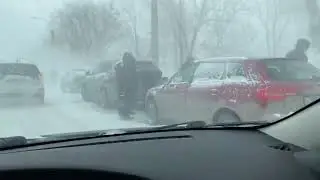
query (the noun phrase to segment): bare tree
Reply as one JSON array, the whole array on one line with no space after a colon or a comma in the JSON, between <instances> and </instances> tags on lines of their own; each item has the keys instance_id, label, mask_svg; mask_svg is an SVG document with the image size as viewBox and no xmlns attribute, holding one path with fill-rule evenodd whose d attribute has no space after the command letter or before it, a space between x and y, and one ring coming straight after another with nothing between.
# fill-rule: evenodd
<instances>
[{"instance_id":1,"label":"bare tree","mask_svg":"<svg viewBox=\"0 0 320 180\"><path fill-rule=\"evenodd\" d=\"M274 56L278 53L277 51L280 43L283 37L285 30L287 27L290 21L290 16L281 13L281 9L280 2L282 0L260 0L254 7L253 5L253 10L265 31L265 34L266 44L268 55Z\"/></svg>"},{"instance_id":2,"label":"bare tree","mask_svg":"<svg viewBox=\"0 0 320 180\"><path fill-rule=\"evenodd\" d=\"M87 55L95 55L97 56L108 49L112 44L114 42L118 40L125 27L119 18L119 13L115 9L112 4L107 4L88 2L83 3L74 3L66 5L65 7L55 12L54 16L51 20L51 24L55 40L53 45L57 47L68 47L72 51L78 53L83 53Z\"/></svg>"},{"instance_id":3,"label":"bare tree","mask_svg":"<svg viewBox=\"0 0 320 180\"><path fill-rule=\"evenodd\" d=\"M214 0L213 2L212 0L210 5L211 9L209 16L211 18L208 18L206 23L207 23L209 29L212 34L212 40L210 41L215 41L214 50L213 54L220 54L222 50L223 52L224 46L225 38L228 33L228 31L229 27L233 24L235 19L236 19L237 15L248 10L246 4L243 0Z\"/></svg>"},{"instance_id":4,"label":"bare tree","mask_svg":"<svg viewBox=\"0 0 320 180\"><path fill-rule=\"evenodd\" d=\"M198 8L199 6L197 6L197 2L198 1L194 0L194 6L200 10L195 11L200 13L197 15L196 16L196 23L193 30L192 37L190 45L190 47L189 51L188 56L192 56L193 54L194 49L198 35L201 29L205 24L207 20L208 19L206 19L209 12L208 8L207 7L207 0L203 0L202 4L201 2L200 8Z\"/></svg>"},{"instance_id":5,"label":"bare tree","mask_svg":"<svg viewBox=\"0 0 320 180\"><path fill-rule=\"evenodd\" d=\"M172 33L176 43L176 49L178 50L179 58L179 64L183 63L187 56L192 56L196 43L197 43L198 35L201 29L207 21L206 20L209 10L207 7L208 1L204 0L199 1L195 0L192 1L192 5L194 10L194 14L189 8L188 10L188 5L187 1L181 0L168 0L164 1L161 1L161 6L166 13L170 22L171 26Z\"/></svg>"},{"instance_id":6,"label":"bare tree","mask_svg":"<svg viewBox=\"0 0 320 180\"><path fill-rule=\"evenodd\" d=\"M136 2L134 1L133 0L131 5L130 3L130 8L126 9L124 9L124 12L127 14L129 22L131 38L133 41L133 46L135 53L136 56L139 57L140 57L141 53L140 52L139 42L140 38L137 29L137 17L136 6Z\"/></svg>"},{"instance_id":7,"label":"bare tree","mask_svg":"<svg viewBox=\"0 0 320 180\"><path fill-rule=\"evenodd\" d=\"M178 47L180 56L180 63L182 63L187 55L192 56L197 44L199 43L203 45L203 42L198 42L199 35L204 28L207 30L209 28L212 34L210 38L212 42L214 38L216 41L215 49L222 48L225 34L228 27L236 16L239 13L247 10L245 5L244 0L199 0L187 1L191 4L187 4L186 1L181 0L177 1L172 0L170 1L162 1L168 3L164 5L172 21L172 28L174 37L178 43ZM187 9L187 5L191 5L192 8Z\"/></svg>"}]
</instances>

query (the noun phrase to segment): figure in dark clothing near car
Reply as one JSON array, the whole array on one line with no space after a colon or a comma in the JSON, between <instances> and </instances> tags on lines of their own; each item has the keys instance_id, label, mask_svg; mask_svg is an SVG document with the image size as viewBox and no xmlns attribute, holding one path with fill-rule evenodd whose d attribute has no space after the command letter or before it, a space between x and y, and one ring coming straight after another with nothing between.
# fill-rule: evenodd
<instances>
[{"instance_id":1,"label":"figure in dark clothing near car","mask_svg":"<svg viewBox=\"0 0 320 180\"><path fill-rule=\"evenodd\" d=\"M121 65L119 63L117 68L116 66L116 74L118 85L119 101L119 105L118 109L119 115L120 115L127 118L131 118L131 117L134 113L135 104L137 87L137 77L136 64L136 60L132 54L128 52L125 52L123 56Z\"/></svg>"},{"instance_id":2,"label":"figure in dark clothing near car","mask_svg":"<svg viewBox=\"0 0 320 180\"><path fill-rule=\"evenodd\" d=\"M187 56L186 61L184 62L180 68L180 70L181 70L187 67L193 63L195 59L193 59L195 58L191 56Z\"/></svg>"},{"instance_id":3,"label":"figure in dark clothing near car","mask_svg":"<svg viewBox=\"0 0 320 180\"><path fill-rule=\"evenodd\" d=\"M311 43L306 39L298 39L297 43L296 44L295 49L294 49L290 51L286 54L286 58L294 59L304 61L308 62L306 61L308 61L308 57L307 57L306 53L309 48Z\"/></svg>"}]
</instances>

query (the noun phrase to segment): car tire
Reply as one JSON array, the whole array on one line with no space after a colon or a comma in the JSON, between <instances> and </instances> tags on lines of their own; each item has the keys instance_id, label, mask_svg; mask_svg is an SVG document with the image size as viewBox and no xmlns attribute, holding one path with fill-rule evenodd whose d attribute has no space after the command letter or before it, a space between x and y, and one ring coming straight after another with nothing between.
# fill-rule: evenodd
<instances>
[{"instance_id":1,"label":"car tire","mask_svg":"<svg viewBox=\"0 0 320 180\"><path fill-rule=\"evenodd\" d=\"M148 115L149 120L149 124L154 125L159 125L160 123L158 114L158 110L155 100L151 99L147 101L145 105L145 110L147 117Z\"/></svg>"},{"instance_id":2,"label":"car tire","mask_svg":"<svg viewBox=\"0 0 320 180\"><path fill-rule=\"evenodd\" d=\"M239 117L233 112L228 110L223 110L219 112L214 116L213 120L214 118L214 123L226 123L235 122L239 122L241 121Z\"/></svg>"}]
</instances>

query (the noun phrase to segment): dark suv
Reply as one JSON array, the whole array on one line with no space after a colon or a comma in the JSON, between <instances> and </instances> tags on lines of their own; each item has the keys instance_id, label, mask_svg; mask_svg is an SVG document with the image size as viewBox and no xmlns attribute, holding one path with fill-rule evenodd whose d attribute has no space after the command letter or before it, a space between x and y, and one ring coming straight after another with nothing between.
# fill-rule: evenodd
<instances>
[{"instance_id":1,"label":"dark suv","mask_svg":"<svg viewBox=\"0 0 320 180\"><path fill-rule=\"evenodd\" d=\"M118 86L117 86L115 69L122 61L119 61L112 63L112 66L109 66L98 73L93 73L90 75L88 75L87 82L85 83L86 89L90 89L91 93L87 93L87 95L82 97L86 100L90 100L106 108L113 108L117 106L119 101L119 97ZM144 107L144 99L146 94L149 89L157 85L161 80L162 75L162 71L155 65L150 61L144 61L140 60L136 62L136 66L138 75L138 88L136 96L137 107L139 108Z\"/></svg>"},{"instance_id":2,"label":"dark suv","mask_svg":"<svg viewBox=\"0 0 320 180\"><path fill-rule=\"evenodd\" d=\"M320 71L310 63L301 61L283 58L235 58L217 58L198 60L182 70L174 74L165 85L150 89L146 97L146 111L152 118L152 123L165 123L165 121L170 121L183 122L193 120L203 120L211 123L215 122L260 121L270 121L277 120L286 116L320 97Z\"/></svg>"}]
</instances>

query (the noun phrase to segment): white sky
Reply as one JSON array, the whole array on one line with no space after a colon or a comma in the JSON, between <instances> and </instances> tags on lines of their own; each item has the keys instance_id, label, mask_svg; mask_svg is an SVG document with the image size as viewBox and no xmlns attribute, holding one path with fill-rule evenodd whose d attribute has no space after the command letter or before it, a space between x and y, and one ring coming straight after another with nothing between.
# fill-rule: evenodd
<instances>
[{"instance_id":1,"label":"white sky","mask_svg":"<svg viewBox=\"0 0 320 180\"><path fill-rule=\"evenodd\" d=\"M36 46L41 43L44 31L46 27L46 21L45 21L51 12L56 8L61 7L63 0L1 0L0 5L0 22L1 26L0 31L0 46L1 44L0 52L1 50L0 56L1 58L8 59L16 58L18 56L22 56L29 51L32 47ZM41 19L35 19L32 17L38 17Z\"/></svg>"},{"instance_id":2,"label":"white sky","mask_svg":"<svg viewBox=\"0 0 320 180\"><path fill-rule=\"evenodd\" d=\"M31 52L36 53L42 45L43 39L47 30L47 23L46 19L48 19L51 12L58 8L61 8L63 4L72 1L86 1L84 0L0 0L0 22L1 26L0 31L0 59L12 60L18 57L23 57ZM150 29L148 12L142 11L149 3L145 0L135 0L137 9L136 10L139 17L138 30L139 33L147 35ZM296 38L305 35L295 32L296 26L285 33L289 36L286 40L285 47L282 47L284 52L291 48ZM129 8L133 7L132 0L114 0L117 7L121 7L121 9ZM97 1L109 1L107 0L94 0ZM47 55L44 51L41 53Z\"/></svg>"},{"instance_id":3,"label":"white sky","mask_svg":"<svg viewBox=\"0 0 320 180\"><path fill-rule=\"evenodd\" d=\"M47 21L50 15L55 9L60 8L66 3L70 2L74 0L1 0L0 5L0 24L2 25L0 29L0 51L1 49L0 58L3 59L14 59L18 56L19 57L24 56L30 52L28 51L36 51L31 48L40 47L46 32L47 32ZM116 6L122 6L124 10L124 8L128 7L132 7L131 1L119 1L114 1ZM143 27L140 32L147 33L150 29ZM147 21L144 17L139 21ZM139 2L145 3L145 0L140 0ZM107 0L95 0L98 1L109 1ZM140 12L139 7L137 10L138 14ZM139 4L137 7L141 6ZM75 0L78 1L82 0Z\"/></svg>"}]
</instances>

